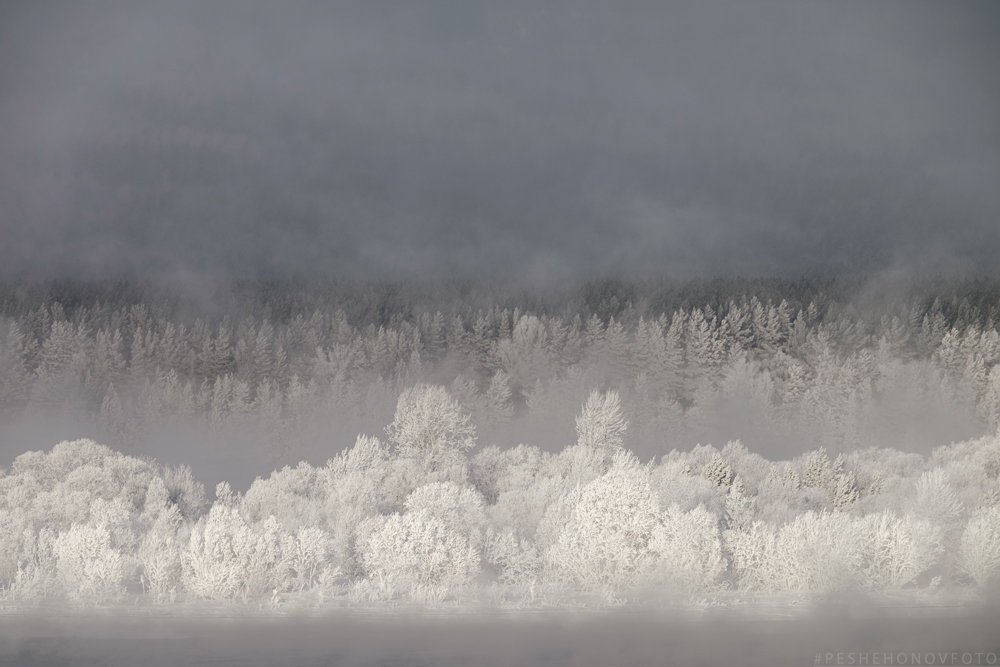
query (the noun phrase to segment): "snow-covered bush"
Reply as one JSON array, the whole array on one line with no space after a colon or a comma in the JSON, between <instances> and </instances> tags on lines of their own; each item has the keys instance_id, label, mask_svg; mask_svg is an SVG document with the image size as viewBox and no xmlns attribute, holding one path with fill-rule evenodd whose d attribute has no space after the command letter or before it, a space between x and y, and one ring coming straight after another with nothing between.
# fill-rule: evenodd
<instances>
[{"instance_id":1,"label":"snow-covered bush","mask_svg":"<svg viewBox=\"0 0 1000 667\"><path fill-rule=\"evenodd\" d=\"M69 596L76 599L90 599L113 600L122 597L125 592L127 571L125 555L112 545L112 534L105 524L90 525L75 524L67 531L59 534L54 543L53 550L57 560L57 570L60 582Z\"/></svg>"},{"instance_id":2,"label":"snow-covered bush","mask_svg":"<svg viewBox=\"0 0 1000 667\"><path fill-rule=\"evenodd\" d=\"M726 544L740 588L751 591L794 592L816 593L854 590L863 586L862 567L865 555L863 534L858 521L853 517L842 512L818 513L809 511L778 529L757 520L746 530L730 530L725 533Z\"/></svg>"},{"instance_id":3,"label":"snow-covered bush","mask_svg":"<svg viewBox=\"0 0 1000 667\"><path fill-rule=\"evenodd\" d=\"M776 530L770 524L760 521L755 521L748 526L724 531L724 543L726 552L729 556L738 588L745 591L771 591L782 590L784 580Z\"/></svg>"},{"instance_id":4,"label":"snow-covered bush","mask_svg":"<svg viewBox=\"0 0 1000 667\"><path fill-rule=\"evenodd\" d=\"M669 591L677 591L690 594L706 593L716 589L727 567L723 552L717 516L700 506L685 513L675 506L668 509L662 516L662 523L655 528L649 546L655 555L656 563L652 579L655 583L666 586Z\"/></svg>"},{"instance_id":5,"label":"snow-covered bush","mask_svg":"<svg viewBox=\"0 0 1000 667\"><path fill-rule=\"evenodd\" d=\"M908 516L899 517L892 513L886 511L866 516L861 520L862 542L864 553L862 568L867 588L877 591L899 589L911 583L920 575L926 572L936 564L944 550L942 530L928 521Z\"/></svg>"},{"instance_id":6,"label":"snow-covered bush","mask_svg":"<svg viewBox=\"0 0 1000 667\"><path fill-rule=\"evenodd\" d=\"M320 477L320 472L308 463L303 461L294 468L287 466L273 473L266 479L257 478L242 497L241 510L250 521L261 521L273 515L285 531L294 532L299 526L313 526L320 525L324 518L324 507L326 499L326 489Z\"/></svg>"},{"instance_id":7,"label":"snow-covered bush","mask_svg":"<svg viewBox=\"0 0 1000 667\"><path fill-rule=\"evenodd\" d=\"M222 502L217 502L206 517L199 521L192 530L189 543L184 555L184 579L187 589L197 596L212 599L239 599L245 601L283 591L290 585L290 566L282 549L283 541L277 521L272 517L256 524L249 524L234 507Z\"/></svg>"},{"instance_id":8,"label":"snow-covered bush","mask_svg":"<svg viewBox=\"0 0 1000 667\"><path fill-rule=\"evenodd\" d=\"M613 595L628 589L650 568L655 558L655 553L650 544L654 532L661 524L657 500L650 487L647 472L630 453L624 451L615 455L611 470L581 489L570 516L546 556L547 565L552 576L585 589Z\"/></svg>"},{"instance_id":9,"label":"snow-covered bush","mask_svg":"<svg viewBox=\"0 0 1000 667\"><path fill-rule=\"evenodd\" d=\"M506 586L531 586L537 582L540 574L541 560L537 548L528 538L519 537L510 531L499 533L489 529L484 539L483 560L494 570L496 581Z\"/></svg>"},{"instance_id":10,"label":"snow-covered bush","mask_svg":"<svg viewBox=\"0 0 1000 667\"><path fill-rule=\"evenodd\" d=\"M922 474L915 484L915 495L910 510L914 515L926 519L951 533L964 508L947 480L943 470L938 468Z\"/></svg>"},{"instance_id":11,"label":"snow-covered bush","mask_svg":"<svg viewBox=\"0 0 1000 667\"><path fill-rule=\"evenodd\" d=\"M590 394L575 422L578 445L584 448L601 452L609 455L622 448L628 423L622 415L620 396L616 391L601 392L595 391Z\"/></svg>"},{"instance_id":12,"label":"snow-covered bush","mask_svg":"<svg viewBox=\"0 0 1000 667\"><path fill-rule=\"evenodd\" d=\"M360 528L358 532L368 535L361 546L361 561L367 575L385 596L404 593L418 599L441 599L472 581L480 570L480 554L466 537L426 510L416 512L369 518Z\"/></svg>"},{"instance_id":13,"label":"snow-covered bush","mask_svg":"<svg viewBox=\"0 0 1000 667\"><path fill-rule=\"evenodd\" d=\"M982 587L990 586L1000 581L1000 504L978 510L969 520L962 534L958 557L960 568Z\"/></svg>"},{"instance_id":14,"label":"snow-covered bush","mask_svg":"<svg viewBox=\"0 0 1000 667\"><path fill-rule=\"evenodd\" d=\"M324 578L324 573L328 574L336 569L329 564L331 541L328 535L324 530L314 527L301 527L292 535L286 536L283 541L283 549L292 578L292 587L297 591L311 589Z\"/></svg>"},{"instance_id":15,"label":"snow-covered bush","mask_svg":"<svg viewBox=\"0 0 1000 667\"><path fill-rule=\"evenodd\" d=\"M393 460L386 446L377 437L358 436L354 445L330 460L324 470L326 495L325 507L326 525L331 541L329 546L333 563L349 575L362 575L362 568L357 559L356 537L358 525L366 518L386 512L402 509L402 503L414 485L404 466Z\"/></svg>"},{"instance_id":16,"label":"snow-covered bush","mask_svg":"<svg viewBox=\"0 0 1000 667\"><path fill-rule=\"evenodd\" d=\"M393 422L385 429L390 441L396 446L401 457L411 460L423 470L427 481L446 481L464 482L467 476L465 453L476 444L476 429L467 411L449 395L448 391L442 387L431 385L418 385L403 391L399 398Z\"/></svg>"},{"instance_id":17,"label":"snow-covered bush","mask_svg":"<svg viewBox=\"0 0 1000 667\"><path fill-rule=\"evenodd\" d=\"M449 528L462 534L476 547L480 546L485 522L484 504L480 493L471 487L463 487L450 482L434 482L419 487L408 496L405 502L406 512L411 513L424 511L430 516L441 520Z\"/></svg>"},{"instance_id":18,"label":"snow-covered bush","mask_svg":"<svg viewBox=\"0 0 1000 667\"><path fill-rule=\"evenodd\" d=\"M153 529L145 536L139 546L137 556L142 572L142 582L145 589L158 602L174 600L183 588L183 556L181 539L168 529Z\"/></svg>"}]
</instances>

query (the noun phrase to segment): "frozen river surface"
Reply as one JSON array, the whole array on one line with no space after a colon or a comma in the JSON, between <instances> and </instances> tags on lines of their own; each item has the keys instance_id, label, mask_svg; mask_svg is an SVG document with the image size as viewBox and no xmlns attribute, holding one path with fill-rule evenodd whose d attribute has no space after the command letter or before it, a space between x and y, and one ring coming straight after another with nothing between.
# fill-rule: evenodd
<instances>
[{"instance_id":1,"label":"frozen river surface","mask_svg":"<svg viewBox=\"0 0 1000 667\"><path fill-rule=\"evenodd\" d=\"M692 615L631 611L580 613L545 612L500 614L335 612L319 616L257 617L196 613L180 615L141 610L137 612L26 612L0 615L0 665L121 665L148 667L183 665L330 665L411 666L436 665L559 666L692 665L745 666L888 665L995 665L1000 651L1000 617L995 609L929 610L885 610L833 607L822 610L796 614L715 612Z\"/></svg>"}]
</instances>

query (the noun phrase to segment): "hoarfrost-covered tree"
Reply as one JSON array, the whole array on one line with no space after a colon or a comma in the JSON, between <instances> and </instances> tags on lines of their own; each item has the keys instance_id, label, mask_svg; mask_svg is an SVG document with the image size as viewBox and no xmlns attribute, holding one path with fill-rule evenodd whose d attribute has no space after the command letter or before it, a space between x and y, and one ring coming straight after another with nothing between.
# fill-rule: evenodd
<instances>
[{"instance_id":1,"label":"hoarfrost-covered tree","mask_svg":"<svg viewBox=\"0 0 1000 667\"><path fill-rule=\"evenodd\" d=\"M847 511L858 499L860 494L857 488L856 478L853 471L837 472L833 481L831 492L831 503L834 510Z\"/></svg>"},{"instance_id":2,"label":"hoarfrost-covered tree","mask_svg":"<svg viewBox=\"0 0 1000 667\"><path fill-rule=\"evenodd\" d=\"M969 520L962 534L959 550L959 567L981 587L987 587L1000 582L1000 504L979 509Z\"/></svg>"},{"instance_id":3,"label":"hoarfrost-covered tree","mask_svg":"<svg viewBox=\"0 0 1000 667\"><path fill-rule=\"evenodd\" d=\"M383 595L389 597L404 592L417 599L440 600L456 589L469 584L480 570L480 554L460 532L449 527L446 522L433 516L425 509L416 512L369 518L359 528L359 532L368 536L360 545L362 562L365 572Z\"/></svg>"},{"instance_id":4,"label":"hoarfrost-covered tree","mask_svg":"<svg viewBox=\"0 0 1000 667\"><path fill-rule=\"evenodd\" d=\"M502 370L497 370L492 377L485 394L483 404L484 416L488 423L504 423L510 420L513 415L512 392L509 375Z\"/></svg>"},{"instance_id":5,"label":"hoarfrost-covered tree","mask_svg":"<svg viewBox=\"0 0 1000 667\"><path fill-rule=\"evenodd\" d=\"M484 559L495 571L497 581L504 585L522 586L535 584L538 579L541 562L537 549L530 539L516 536L512 531L496 532L492 528L487 531L484 541Z\"/></svg>"},{"instance_id":6,"label":"hoarfrost-covered tree","mask_svg":"<svg viewBox=\"0 0 1000 667\"><path fill-rule=\"evenodd\" d=\"M783 586L777 590L813 592L845 591L857 588L863 557L863 539L854 518L838 511L818 513L810 511L797 517L791 522L781 528L778 534L778 552L784 576Z\"/></svg>"},{"instance_id":7,"label":"hoarfrost-covered tree","mask_svg":"<svg viewBox=\"0 0 1000 667\"><path fill-rule=\"evenodd\" d=\"M864 534L856 520L846 513L817 513L808 511L778 529L763 522L755 522L746 530L726 530L726 544L741 586L744 590L815 593L851 590L862 587L861 570L864 559Z\"/></svg>"},{"instance_id":8,"label":"hoarfrost-covered tree","mask_svg":"<svg viewBox=\"0 0 1000 667\"><path fill-rule=\"evenodd\" d=\"M941 529L927 521L907 516L899 517L890 512L885 511L860 518L861 527L864 532L864 561L862 566L867 588L878 591L900 589L935 565L944 550Z\"/></svg>"},{"instance_id":9,"label":"hoarfrost-covered tree","mask_svg":"<svg viewBox=\"0 0 1000 667\"><path fill-rule=\"evenodd\" d=\"M375 437L359 435L354 446L343 451L329 462L323 471L327 493L325 508L326 522L330 530L333 561L349 575L361 574L355 541L358 524L368 517L400 507L407 494L413 487L407 476L411 473L409 462L398 463L393 461L387 446Z\"/></svg>"},{"instance_id":10,"label":"hoarfrost-covered tree","mask_svg":"<svg viewBox=\"0 0 1000 667\"><path fill-rule=\"evenodd\" d=\"M244 601L285 589L289 583L289 564L282 551L282 538L277 521L272 517L258 524L248 525L231 502L216 502L206 518L199 521L192 531L189 544L184 556L185 582L189 590L199 596L212 599L240 599Z\"/></svg>"},{"instance_id":11,"label":"hoarfrost-covered tree","mask_svg":"<svg viewBox=\"0 0 1000 667\"><path fill-rule=\"evenodd\" d=\"M766 522L754 521L750 525L724 531L723 535L726 552L728 553L737 584L741 590L752 591L761 591L780 590L783 584L778 551L776 530Z\"/></svg>"},{"instance_id":12,"label":"hoarfrost-covered tree","mask_svg":"<svg viewBox=\"0 0 1000 667\"><path fill-rule=\"evenodd\" d=\"M295 533L284 537L282 548L293 577L293 588L298 591L309 589L315 586L320 580L325 571L328 574L333 572L328 564L331 547L331 541L328 534L323 530L317 527L307 526L301 526Z\"/></svg>"},{"instance_id":13,"label":"hoarfrost-covered tree","mask_svg":"<svg viewBox=\"0 0 1000 667\"><path fill-rule=\"evenodd\" d=\"M738 530L746 530L752 525L756 512L756 499L746 493L745 485L740 477L736 476L729 488L725 503L725 520L729 529Z\"/></svg>"},{"instance_id":14,"label":"hoarfrost-covered tree","mask_svg":"<svg viewBox=\"0 0 1000 667\"><path fill-rule=\"evenodd\" d=\"M476 430L468 413L448 393L443 387L431 385L418 385L403 391L398 400L393 422L386 429L389 439L397 448L401 456L416 461L423 469L430 481L464 481L467 475L465 453L476 444Z\"/></svg>"},{"instance_id":15,"label":"hoarfrost-covered tree","mask_svg":"<svg viewBox=\"0 0 1000 667\"><path fill-rule=\"evenodd\" d=\"M829 484L833 475L833 469L825 448L822 447L807 454L803 463L803 472L802 481L804 486L812 488L826 488Z\"/></svg>"},{"instance_id":16,"label":"hoarfrost-covered tree","mask_svg":"<svg viewBox=\"0 0 1000 667\"><path fill-rule=\"evenodd\" d=\"M138 547L137 556L142 572L143 587L152 595L157 602L172 601L183 588L182 574L183 570L182 537L177 533L182 520L176 508L171 508L173 511L160 516L143 538Z\"/></svg>"},{"instance_id":17,"label":"hoarfrost-covered tree","mask_svg":"<svg viewBox=\"0 0 1000 667\"><path fill-rule=\"evenodd\" d=\"M962 514L963 508L962 504L949 484L944 472L940 467L921 474L915 485L915 494L911 511L915 516L924 518L941 527L945 530L946 535L953 533L957 530L957 521Z\"/></svg>"},{"instance_id":18,"label":"hoarfrost-covered tree","mask_svg":"<svg viewBox=\"0 0 1000 667\"><path fill-rule=\"evenodd\" d=\"M57 537L54 544L59 579L70 597L80 599L94 598L99 599L118 599L124 594L127 574L125 555L113 545L111 533L106 525L73 524L70 529Z\"/></svg>"},{"instance_id":19,"label":"hoarfrost-covered tree","mask_svg":"<svg viewBox=\"0 0 1000 667\"><path fill-rule=\"evenodd\" d=\"M620 397L617 391L599 392L595 391L590 394L580 414L576 419L577 442L580 446L591 450L609 453L619 450L623 447L624 437L628 423L622 415Z\"/></svg>"},{"instance_id":20,"label":"hoarfrost-covered tree","mask_svg":"<svg viewBox=\"0 0 1000 667\"><path fill-rule=\"evenodd\" d=\"M562 528L555 543L546 555L549 566L554 575L589 590L600 592L612 597L632 586L641 574L650 567L655 554L649 545L654 531L660 524L658 502L649 484L648 473L629 451L616 453L610 471L582 488L569 520Z\"/></svg>"},{"instance_id":21,"label":"hoarfrost-covered tree","mask_svg":"<svg viewBox=\"0 0 1000 667\"><path fill-rule=\"evenodd\" d=\"M655 527L649 548L656 554L657 562L653 581L674 590L690 594L704 593L715 589L727 566L723 553L717 516L702 506L683 513L678 506L671 506L663 515L661 524Z\"/></svg>"},{"instance_id":22,"label":"hoarfrost-covered tree","mask_svg":"<svg viewBox=\"0 0 1000 667\"><path fill-rule=\"evenodd\" d=\"M733 472L732 468L721 453L716 452L705 465L702 470L702 476L718 487L728 488L732 482L733 476Z\"/></svg>"},{"instance_id":23,"label":"hoarfrost-covered tree","mask_svg":"<svg viewBox=\"0 0 1000 667\"><path fill-rule=\"evenodd\" d=\"M450 528L463 534L475 547L481 543L481 534L485 524L484 506L481 494L471 487L463 487L453 482L435 482L419 487L406 498L405 505L407 512L414 513L424 511L429 515L441 520Z\"/></svg>"}]
</instances>

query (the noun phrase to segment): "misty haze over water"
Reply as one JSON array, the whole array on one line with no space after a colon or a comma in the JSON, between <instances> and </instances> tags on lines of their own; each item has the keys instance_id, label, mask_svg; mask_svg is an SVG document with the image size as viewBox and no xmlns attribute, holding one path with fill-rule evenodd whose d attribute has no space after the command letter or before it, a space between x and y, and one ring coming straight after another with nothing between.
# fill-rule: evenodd
<instances>
[{"instance_id":1,"label":"misty haze over water","mask_svg":"<svg viewBox=\"0 0 1000 667\"><path fill-rule=\"evenodd\" d=\"M68 615L7 617L0 633L0 660L28 666L61 664L144 665L208 664L273 665L478 665L559 667L565 665L745 665L749 667L835 665L839 664L994 665L999 650L995 610L910 614L835 604L812 612L799 612L787 617L718 612L690 617L654 611L616 611L585 614L523 613L512 615L455 615L357 614L275 619L243 618L189 618L152 615Z\"/></svg>"}]
</instances>

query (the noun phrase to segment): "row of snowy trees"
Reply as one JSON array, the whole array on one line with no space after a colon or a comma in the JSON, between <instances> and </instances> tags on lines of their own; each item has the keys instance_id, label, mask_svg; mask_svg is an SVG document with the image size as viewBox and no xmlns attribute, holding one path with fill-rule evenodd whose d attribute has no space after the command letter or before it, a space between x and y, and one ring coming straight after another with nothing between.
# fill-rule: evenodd
<instances>
[{"instance_id":1,"label":"row of snowy trees","mask_svg":"<svg viewBox=\"0 0 1000 667\"><path fill-rule=\"evenodd\" d=\"M987 590L1000 582L1000 438L988 437L939 448L929 457L872 447L832 458L821 448L786 461L768 461L733 441L721 449L703 445L643 463L624 446L628 425L616 392L591 392L575 420L576 442L553 454L523 443L513 448L479 447L473 417L441 386L417 385L402 392L384 439L365 435L320 468L304 462L258 479L242 495L221 482L211 503L189 471L127 456L89 441L62 442L48 452L22 453L0 477L0 585L3 597L16 602L64 596L81 602L226 600L269 604L349 604L405 600L475 600L506 605L542 605L574 602L679 601L749 593L858 591L885 592L925 588Z\"/></svg>"},{"instance_id":2,"label":"row of snowy trees","mask_svg":"<svg viewBox=\"0 0 1000 667\"><path fill-rule=\"evenodd\" d=\"M565 310L502 304L483 309L423 310L416 302L387 297L363 307L321 309L286 308L263 297L236 312L236 318L199 316L153 303L119 303L113 297L63 302L8 298L2 305L9 317L0 324L0 420L61 414L96 422L100 439L122 449L154 438L168 424L195 424L205 432L250 433L247 450L270 450L269 466L315 455L309 444L329 421L349 425L352 432L370 430L390 419L395 399L404 388L420 381L441 384L472 413L483 432L498 441L515 431L521 440L539 438L552 414L571 414L593 385L617 390L624 399L633 447L646 457L686 443L741 438L757 449L771 443L811 442L837 451L874 445L901 447L969 437L1000 425L1000 339L993 311L978 303L973 285L945 300L921 294L874 314L814 289L791 290L796 299L761 298L734 290L697 301L694 294L664 301L672 309L662 310L636 290L592 289ZM560 420L561 433L571 433L572 419ZM941 432L927 432L926 422L941 424ZM281 448L267 446L281 436ZM202 439L233 441L237 436Z\"/></svg>"}]
</instances>

